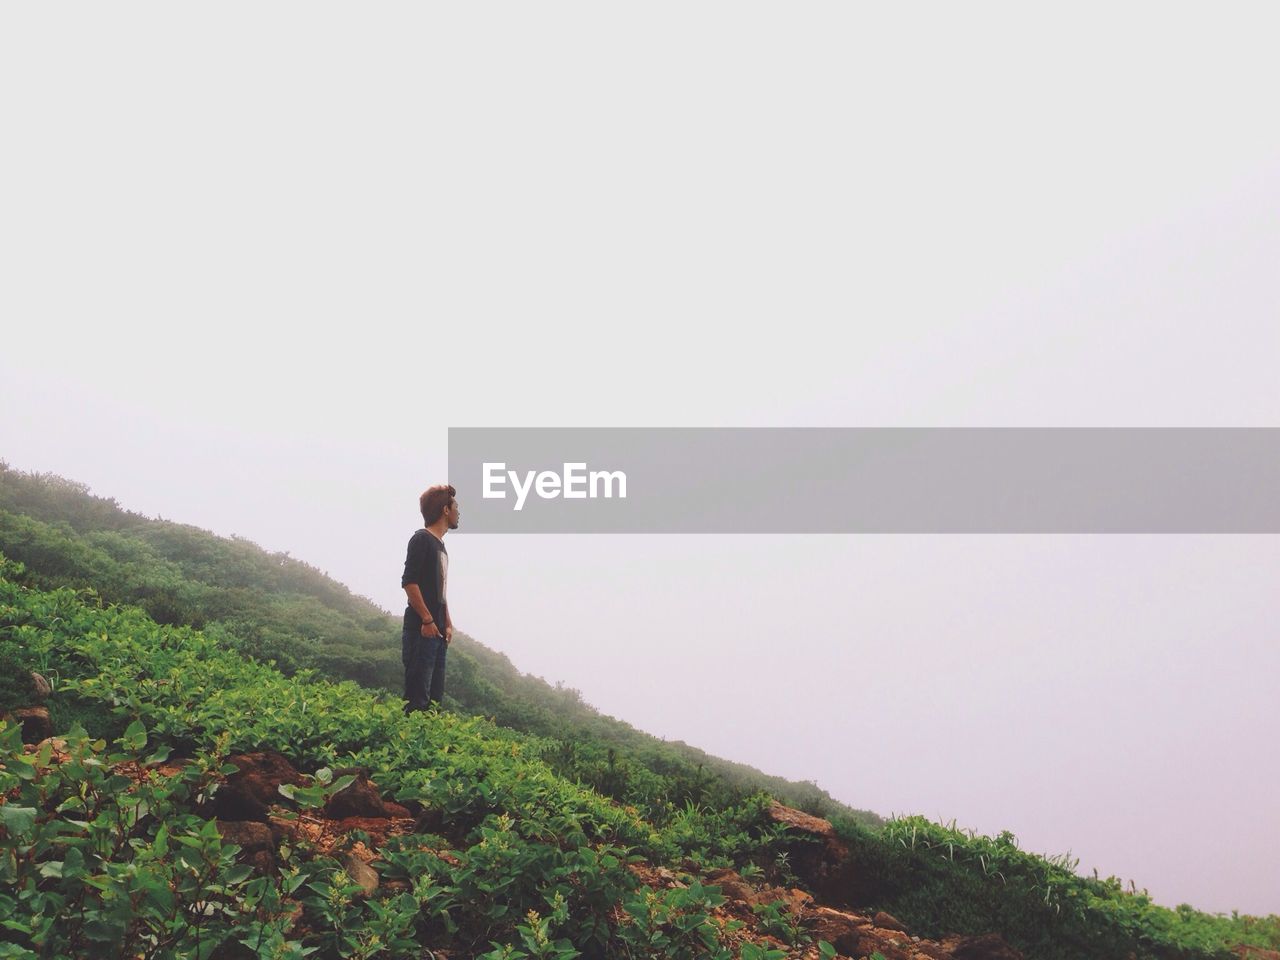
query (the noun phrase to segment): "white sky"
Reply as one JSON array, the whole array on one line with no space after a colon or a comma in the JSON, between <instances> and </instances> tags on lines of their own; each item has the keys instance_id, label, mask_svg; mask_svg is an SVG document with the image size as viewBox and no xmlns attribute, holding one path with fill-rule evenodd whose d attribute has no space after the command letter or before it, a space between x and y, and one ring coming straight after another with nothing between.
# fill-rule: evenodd
<instances>
[{"instance_id":1,"label":"white sky","mask_svg":"<svg viewBox=\"0 0 1280 960\"><path fill-rule=\"evenodd\" d=\"M0 456L16 468L58 471L140 511L248 537L311 562L392 610L419 490L445 478L448 425L907 426L1279 426L1280 126L1271 121L1280 74L1269 7L1069 6L1056 16L1018 6L857 9L843 4L237 5L197 8L158 4L6 7L0 17ZM640 728L824 787L855 806L956 820L1136 881L1163 903L1280 913L1278 541L1277 537L465 537L451 534L451 601L459 628ZM779 497L760 511L787 510L787 464L779 463Z\"/></svg>"}]
</instances>

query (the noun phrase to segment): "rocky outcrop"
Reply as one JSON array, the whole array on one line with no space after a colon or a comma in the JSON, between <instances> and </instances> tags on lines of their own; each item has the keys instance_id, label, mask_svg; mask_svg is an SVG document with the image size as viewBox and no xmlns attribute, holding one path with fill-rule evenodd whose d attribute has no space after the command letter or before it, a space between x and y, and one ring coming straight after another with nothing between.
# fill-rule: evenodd
<instances>
[{"instance_id":1,"label":"rocky outcrop","mask_svg":"<svg viewBox=\"0 0 1280 960\"><path fill-rule=\"evenodd\" d=\"M309 779L297 771L285 757L273 751L261 751L229 756L227 762L237 767L237 772L228 776L219 786L211 801L201 811L203 815L229 821L253 821L266 822L270 805L286 802L278 788L283 784L305 787Z\"/></svg>"},{"instance_id":2,"label":"rocky outcrop","mask_svg":"<svg viewBox=\"0 0 1280 960\"><path fill-rule=\"evenodd\" d=\"M906 932L906 927L899 921L891 915L883 911L879 911L874 914L872 921L874 926L886 929L902 932Z\"/></svg>"},{"instance_id":3,"label":"rocky outcrop","mask_svg":"<svg viewBox=\"0 0 1280 960\"><path fill-rule=\"evenodd\" d=\"M854 867L850 860L848 847L839 838L829 821L772 801L767 815L772 822L789 828L797 840L786 847L792 870L818 897L835 905L846 905L846 892L854 887Z\"/></svg>"},{"instance_id":4,"label":"rocky outcrop","mask_svg":"<svg viewBox=\"0 0 1280 960\"><path fill-rule=\"evenodd\" d=\"M807 945L788 949L787 956L804 960L822 960L817 942L824 941L834 947L838 957L861 960L878 954L886 960L1024 960L1021 954L997 935L971 936L951 936L939 942L911 934L907 925L883 910L870 915L816 902L807 892L768 886L758 887L731 869L715 869L701 876L702 883L718 887L726 902L713 911L713 920L725 927L731 920L742 925L735 938L771 948L787 949L787 944L779 941L765 929L759 908L766 904L781 905L795 926L806 931ZM666 879L663 870L644 864L633 864L630 868L643 885L664 888L686 884ZM792 821L821 832L823 827L796 819Z\"/></svg>"},{"instance_id":5,"label":"rocky outcrop","mask_svg":"<svg viewBox=\"0 0 1280 960\"><path fill-rule=\"evenodd\" d=\"M53 729L49 709L44 706L30 706L14 709L11 713L12 718L22 726L22 741L26 744L35 744L51 737L53 733Z\"/></svg>"},{"instance_id":6,"label":"rocky outcrop","mask_svg":"<svg viewBox=\"0 0 1280 960\"><path fill-rule=\"evenodd\" d=\"M225 842L235 844L242 848L236 858L241 862L248 863L263 873L273 871L276 866L276 849L279 838L269 825L257 821L218 821L218 830Z\"/></svg>"},{"instance_id":7,"label":"rocky outcrop","mask_svg":"<svg viewBox=\"0 0 1280 960\"><path fill-rule=\"evenodd\" d=\"M397 819L411 817L410 811L403 806L383 799L375 783L369 779L365 770L353 771L356 778L349 786L329 797L324 808L325 818L337 820L352 818L374 818ZM341 776L345 771L337 771Z\"/></svg>"},{"instance_id":8,"label":"rocky outcrop","mask_svg":"<svg viewBox=\"0 0 1280 960\"><path fill-rule=\"evenodd\" d=\"M361 856L361 849L353 849L341 854L340 861L344 868L353 881L360 886L365 896L370 896L377 891L380 881L379 875L370 864L366 858ZM356 844L357 848L363 848L363 844Z\"/></svg>"},{"instance_id":9,"label":"rocky outcrop","mask_svg":"<svg viewBox=\"0 0 1280 960\"><path fill-rule=\"evenodd\" d=\"M812 925L810 929L815 940L824 940L832 944L839 954L850 957L857 956L859 951L863 932L870 926L870 922L866 917L826 907L818 906L812 912Z\"/></svg>"},{"instance_id":10,"label":"rocky outcrop","mask_svg":"<svg viewBox=\"0 0 1280 960\"><path fill-rule=\"evenodd\" d=\"M32 692L35 703L42 703L49 698L52 692L52 688L50 682L42 675L33 671L31 675Z\"/></svg>"}]
</instances>

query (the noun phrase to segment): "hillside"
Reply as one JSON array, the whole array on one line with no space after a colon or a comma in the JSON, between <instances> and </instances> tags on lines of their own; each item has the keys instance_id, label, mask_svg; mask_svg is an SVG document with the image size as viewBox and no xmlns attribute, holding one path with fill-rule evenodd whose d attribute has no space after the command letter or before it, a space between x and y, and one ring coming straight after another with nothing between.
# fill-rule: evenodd
<instances>
[{"instance_id":1,"label":"hillside","mask_svg":"<svg viewBox=\"0 0 1280 960\"><path fill-rule=\"evenodd\" d=\"M517 673L503 657L465 640L469 682L445 712L403 718L397 695L379 687L378 665L344 664L338 649L361 649L374 661L391 617L310 567L237 540L128 513L67 481L0 470L0 716L40 698L28 671L38 670L53 687L43 716L35 706L0 723L0 956L213 956L410 956L533 956L766 957L1003 958L1224 958L1244 955L1242 944L1280 950L1280 921L1159 908L1132 883L1076 875L1074 860L1027 855L1009 834L987 839L912 816L887 822L850 815L819 794L651 737L591 710L574 694ZM831 818L822 821L770 801L788 787ZM362 686L342 677L345 668L368 671ZM266 790L244 799L245 780Z\"/></svg>"},{"instance_id":2,"label":"hillside","mask_svg":"<svg viewBox=\"0 0 1280 960\"><path fill-rule=\"evenodd\" d=\"M33 583L46 588L90 589L109 602L137 604L159 623L197 627L249 656L274 662L287 676L308 668L327 678L352 680L372 689L399 691L404 673L399 658L399 619L302 561L283 554L270 554L246 539L220 537L195 527L146 517L123 509L113 500L91 495L84 485L58 477L14 471L0 461L0 551L26 565ZM591 707L576 692L518 672L507 658L460 632L451 649L446 706L459 712L490 717L499 724L547 739L545 758L556 770L660 817L689 803L729 806L758 789L807 812L873 825L883 822L875 813L850 809L810 782L795 783L709 754L685 743L661 741Z\"/></svg>"},{"instance_id":3,"label":"hillside","mask_svg":"<svg viewBox=\"0 0 1280 960\"><path fill-rule=\"evenodd\" d=\"M1230 944L1280 942L1280 921L1218 918L1157 907L1113 881L1085 881L1062 864L1020 853L1009 837L974 839L920 820L894 821L882 831L830 824L756 796L720 811L690 807L660 824L556 773L542 759L539 739L447 712L403 715L395 698L298 674L288 677L191 628L158 625L137 607L108 607L71 590L44 591L22 585L24 569L0 556L0 843L0 957L422 957L528 958L651 957L775 960L845 956L906 960L1228 957ZM30 666L51 682L36 685Z\"/></svg>"}]
</instances>

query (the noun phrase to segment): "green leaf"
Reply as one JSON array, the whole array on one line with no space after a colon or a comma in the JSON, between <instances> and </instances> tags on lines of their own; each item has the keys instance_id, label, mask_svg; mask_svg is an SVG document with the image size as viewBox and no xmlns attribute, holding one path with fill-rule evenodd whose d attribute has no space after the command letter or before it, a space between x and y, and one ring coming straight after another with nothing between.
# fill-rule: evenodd
<instances>
[{"instance_id":1,"label":"green leaf","mask_svg":"<svg viewBox=\"0 0 1280 960\"><path fill-rule=\"evenodd\" d=\"M145 760L144 765L149 766L164 763L170 756L172 749L169 745L162 745L150 756Z\"/></svg>"},{"instance_id":2,"label":"green leaf","mask_svg":"<svg viewBox=\"0 0 1280 960\"><path fill-rule=\"evenodd\" d=\"M329 793L335 794L344 790L354 782L356 778L354 775L345 775L335 781Z\"/></svg>"},{"instance_id":3,"label":"green leaf","mask_svg":"<svg viewBox=\"0 0 1280 960\"><path fill-rule=\"evenodd\" d=\"M129 726L119 741L124 748L136 752L143 750L147 743L147 730L140 720L135 720Z\"/></svg>"},{"instance_id":4,"label":"green leaf","mask_svg":"<svg viewBox=\"0 0 1280 960\"><path fill-rule=\"evenodd\" d=\"M79 847L72 847L67 850L64 861L62 874L64 878L71 879L83 876L85 872L85 858Z\"/></svg>"},{"instance_id":5,"label":"green leaf","mask_svg":"<svg viewBox=\"0 0 1280 960\"><path fill-rule=\"evenodd\" d=\"M34 807L24 807L9 803L0 805L0 825L4 826L11 836L26 836L34 826L38 810Z\"/></svg>"}]
</instances>

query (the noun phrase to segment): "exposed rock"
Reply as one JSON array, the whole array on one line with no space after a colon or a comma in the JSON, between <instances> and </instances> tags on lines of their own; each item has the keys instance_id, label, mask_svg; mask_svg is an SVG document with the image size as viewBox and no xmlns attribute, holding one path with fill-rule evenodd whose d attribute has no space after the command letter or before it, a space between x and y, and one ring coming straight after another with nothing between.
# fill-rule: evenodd
<instances>
[{"instance_id":1,"label":"exposed rock","mask_svg":"<svg viewBox=\"0 0 1280 960\"><path fill-rule=\"evenodd\" d=\"M812 912L813 922L810 932L815 940L824 940L832 944L840 954L852 957L860 956L861 934L869 922L865 917L847 913L826 907L818 907Z\"/></svg>"},{"instance_id":2,"label":"exposed rock","mask_svg":"<svg viewBox=\"0 0 1280 960\"><path fill-rule=\"evenodd\" d=\"M956 960L1024 960L1023 955L997 934L991 933L977 936L947 937L942 946L950 948L951 954Z\"/></svg>"},{"instance_id":3,"label":"exposed rock","mask_svg":"<svg viewBox=\"0 0 1280 960\"><path fill-rule=\"evenodd\" d=\"M779 824L789 827L798 831L826 839L836 839L836 835L832 824L826 820L786 806L774 800L770 805L768 812L770 819Z\"/></svg>"},{"instance_id":4,"label":"exposed rock","mask_svg":"<svg viewBox=\"0 0 1280 960\"><path fill-rule=\"evenodd\" d=\"M265 823L254 821L218 821L217 828L225 843L231 843L241 846L241 857L263 851L275 851L276 837L270 826Z\"/></svg>"},{"instance_id":5,"label":"exposed rock","mask_svg":"<svg viewBox=\"0 0 1280 960\"><path fill-rule=\"evenodd\" d=\"M733 901L739 901L749 904L753 903L755 892L751 886L734 870L726 868L721 868L712 871L705 876L705 880L708 885L714 885L720 888L722 895L727 899Z\"/></svg>"},{"instance_id":6,"label":"exposed rock","mask_svg":"<svg viewBox=\"0 0 1280 960\"><path fill-rule=\"evenodd\" d=\"M411 816L407 808L395 803L385 801L376 786L362 769L356 773L356 780L344 789L329 797L324 808L324 815L330 819L344 819L353 817L374 818L407 818Z\"/></svg>"},{"instance_id":7,"label":"exposed rock","mask_svg":"<svg viewBox=\"0 0 1280 960\"><path fill-rule=\"evenodd\" d=\"M32 670L31 677L33 695L37 703L45 701L52 694L52 688L50 682L42 675Z\"/></svg>"},{"instance_id":8,"label":"exposed rock","mask_svg":"<svg viewBox=\"0 0 1280 960\"><path fill-rule=\"evenodd\" d=\"M860 934L858 951L851 955L859 957L868 956L878 952L887 960L911 960L912 955L907 948L913 951L918 949L918 945L903 941L899 938L891 936L891 931L878 931L873 928L863 928Z\"/></svg>"},{"instance_id":9,"label":"exposed rock","mask_svg":"<svg viewBox=\"0 0 1280 960\"><path fill-rule=\"evenodd\" d=\"M898 920L886 912L882 911L878 911L874 915L872 919L874 926L881 928L898 931L906 932L906 927Z\"/></svg>"},{"instance_id":10,"label":"exposed rock","mask_svg":"<svg viewBox=\"0 0 1280 960\"><path fill-rule=\"evenodd\" d=\"M201 811L204 815L230 821L266 821L268 808L273 804L286 802L278 788L283 784L305 786L309 779L299 773L285 757L272 750L230 756L227 761L239 769L220 785L211 802Z\"/></svg>"},{"instance_id":11,"label":"exposed rock","mask_svg":"<svg viewBox=\"0 0 1280 960\"><path fill-rule=\"evenodd\" d=\"M772 801L768 810L768 816L773 822L787 827L804 838L786 846L792 868L805 884L823 899L836 904L848 903L848 891L853 887L853 866L850 861L848 848L838 837L830 822Z\"/></svg>"},{"instance_id":12,"label":"exposed rock","mask_svg":"<svg viewBox=\"0 0 1280 960\"><path fill-rule=\"evenodd\" d=\"M684 882L682 882L676 874L668 868L659 866L656 871L659 878L673 887L678 887L683 888L687 886Z\"/></svg>"},{"instance_id":13,"label":"exposed rock","mask_svg":"<svg viewBox=\"0 0 1280 960\"><path fill-rule=\"evenodd\" d=\"M346 871L355 883L359 884L366 896L370 896L379 888L379 876L376 870L352 851L348 851L341 856L341 861Z\"/></svg>"},{"instance_id":14,"label":"exposed rock","mask_svg":"<svg viewBox=\"0 0 1280 960\"><path fill-rule=\"evenodd\" d=\"M43 706L29 706L16 709L12 711L12 717L22 725L22 742L29 744L36 744L52 736L53 732L49 709Z\"/></svg>"},{"instance_id":15,"label":"exposed rock","mask_svg":"<svg viewBox=\"0 0 1280 960\"><path fill-rule=\"evenodd\" d=\"M813 901L813 896L797 888L788 889L770 886L762 888L754 892L747 901L753 905L771 904L782 901L792 913L798 913L807 908Z\"/></svg>"},{"instance_id":16,"label":"exposed rock","mask_svg":"<svg viewBox=\"0 0 1280 960\"><path fill-rule=\"evenodd\" d=\"M278 864L274 851L266 850L260 850L247 856L242 855L241 860L252 867L260 874L274 874Z\"/></svg>"},{"instance_id":17,"label":"exposed rock","mask_svg":"<svg viewBox=\"0 0 1280 960\"><path fill-rule=\"evenodd\" d=\"M1232 952L1243 960L1280 960L1280 951L1273 950L1252 945L1242 944L1232 948Z\"/></svg>"}]
</instances>

